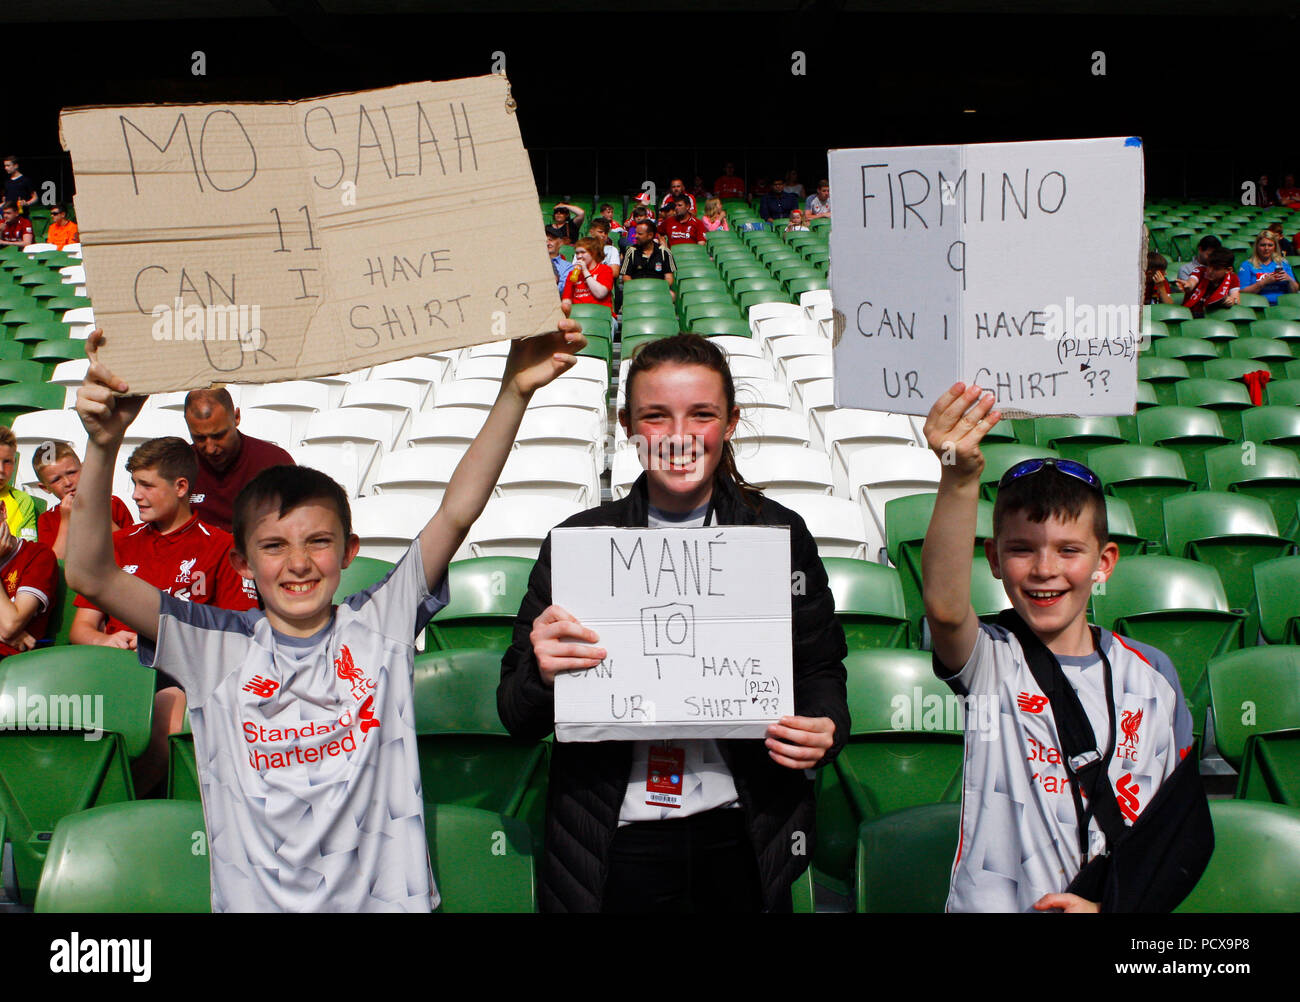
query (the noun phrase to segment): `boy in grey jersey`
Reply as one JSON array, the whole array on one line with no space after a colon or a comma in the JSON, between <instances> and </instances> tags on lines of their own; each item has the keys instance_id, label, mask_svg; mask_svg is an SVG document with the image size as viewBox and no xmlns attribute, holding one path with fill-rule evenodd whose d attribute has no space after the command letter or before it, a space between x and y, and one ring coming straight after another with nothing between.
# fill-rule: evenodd
<instances>
[{"instance_id":1,"label":"boy in grey jersey","mask_svg":"<svg viewBox=\"0 0 1300 1002\"><path fill-rule=\"evenodd\" d=\"M70 531L66 572L70 586L138 633L141 660L173 674L186 687L200 771L211 864L214 910L425 910L437 905L425 840L411 691L415 634L447 598L444 579L448 563L492 493L532 393L573 365L584 342L576 324L564 321L559 332L513 343L496 404L451 479L441 505L388 578L336 607L332 603L341 572L359 552L343 492L323 475L273 469L252 482L236 501L234 569L255 581L264 608L241 613L184 603L122 570L113 561L108 500L116 452L145 398L125 396L129 388L96 358L105 335L95 330L86 344L90 365L76 404L89 438Z\"/></svg>"},{"instance_id":2,"label":"boy in grey jersey","mask_svg":"<svg viewBox=\"0 0 1300 1002\"><path fill-rule=\"evenodd\" d=\"M971 606L969 586L984 435L1000 419L991 394L957 383L936 402L924 425L928 443L942 462L939 490L922 553L923 593L938 669L957 693L994 701L994 714L967 714L961 832L947 906L949 911L1098 911L1098 903L1064 891L1084 865L1076 795L1066 770L1054 708L1041 690L1019 638L1001 626L982 625ZM984 544L991 568L1002 581L1015 612L1055 658L1088 719L1100 748L1115 749L1105 771L1126 826L1131 826L1192 746L1192 725L1173 666L1160 651L1090 627L1086 617L1092 586L1111 576L1119 550L1108 538L1101 482L1085 466L1065 460L1029 460L1014 467L1003 477L994 514L994 539ZM1087 858L1108 850L1095 811L1088 816ZM1105 672L1112 674L1113 703L1106 697Z\"/></svg>"}]
</instances>

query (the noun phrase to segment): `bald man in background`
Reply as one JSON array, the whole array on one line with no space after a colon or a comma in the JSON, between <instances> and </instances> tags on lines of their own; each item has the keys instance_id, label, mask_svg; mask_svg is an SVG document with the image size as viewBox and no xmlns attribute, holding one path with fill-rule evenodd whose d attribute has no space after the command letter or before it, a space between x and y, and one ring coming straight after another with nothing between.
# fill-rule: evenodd
<instances>
[{"instance_id":1,"label":"bald man in background","mask_svg":"<svg viewBox=\"0 0 1300 1002\"><path fill-rule=\"evenodd\" d=\"M278 445L238 432L239 412L226 388L192 390L186 397L184 415L198 460L199 472L193 483L190 502L193 509L203 522L230 532L232 528L233 503L240 490L262 470L276 465L296 465L289 453Z\"/></svg>"}]
</instances>

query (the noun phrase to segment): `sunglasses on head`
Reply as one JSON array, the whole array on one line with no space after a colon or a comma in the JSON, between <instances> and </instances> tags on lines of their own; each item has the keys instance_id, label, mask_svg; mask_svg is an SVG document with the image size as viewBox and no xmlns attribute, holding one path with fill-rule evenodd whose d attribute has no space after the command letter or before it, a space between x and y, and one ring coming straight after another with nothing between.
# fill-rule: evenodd
<instances>
[{"instance_id":1,"label":"sunglasses on head","mask_svg":"<svg viewBox=\"0 0 1300 1002\"><path fill-rule=\"evenodd\" d=\"M1017 480L1038 473L1045 467L1052 467L1064 474L1082 481L1099 493L1103 492L1101 480L1093 471L1081 463L1071 460L1045 457L1026 460L1014 465L1004 473L997 486L1000 489Z\"/></svg>"}]
</instances>

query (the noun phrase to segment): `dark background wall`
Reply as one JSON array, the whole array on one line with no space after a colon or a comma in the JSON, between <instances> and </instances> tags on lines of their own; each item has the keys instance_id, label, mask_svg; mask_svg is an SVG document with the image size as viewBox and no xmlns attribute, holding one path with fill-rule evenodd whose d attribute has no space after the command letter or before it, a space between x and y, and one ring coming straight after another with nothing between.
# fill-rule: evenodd
<instances>
[{"instance_id":1,"label":"dark background wall","mask_svg":"<svg viewBox=\"0 0 1300 1002\"><path fill-rule=\"evenodd\" d=\"M977 3L952 0L908 13L769 4L767 10L730 10L717 0L643 10L581 0L542 14L506 0L461 5L481 12L430 12L430 4L267 0L174 4L123 0L112 4L49 3L39 9L6 6L6 38L21 40L33 62L60 69L10 91L2 131L4 148L20 155L30 176L70 182L56 127L60 107L88 104L282 99L490 72L500 52L520 107L520 122L542 191L623 194L678 173L712 180L729 157L751 178L796 166L806 184L824 173L826 148L1121 135L1144 137L1149 194L1235 198L1248 178L1300 170L1300 113L1291 84L1296 18L1254 7L1249 26L1185 3L1147 14L976 13ZM151 17L181 7L190 15L179 21ZM204 53L205 75L193 74L194 52Z\"/></svg>"}]
</instances>

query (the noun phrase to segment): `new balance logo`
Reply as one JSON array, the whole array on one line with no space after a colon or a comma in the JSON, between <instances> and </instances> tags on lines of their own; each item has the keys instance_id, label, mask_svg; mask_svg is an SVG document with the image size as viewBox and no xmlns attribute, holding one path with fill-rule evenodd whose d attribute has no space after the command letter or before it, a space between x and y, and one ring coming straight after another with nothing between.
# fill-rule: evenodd
<instances>
[{"instance_id":1,"label":"new balance logo","mask_svg":"<svg viewBox=\"0 0 1300 1002\"><path fill-rule=\"evenodd\" d=\"M1038 694L1031 695L1027 692L1022 692L1018 694L1017 703L1019 709L1027 713L1036 714L1040 713L1048 703L1048 697Z\"/></svg>"},{"instance_id":2,"label":"new balance logo","mask_svg":"<svg viewBox=\"0 0 1300 1002\"><path fill-rule=\"evenodd\" d=\"M203 503L206 497L206 493L192 493L189 499L189 503L193 505Z\"/></svg>"},{"instance_id":3,"label":"new balance logo","mask_svg":"<svg viewBox=\"0 0 1300 1002\"><path fill-rule=\"evenodd\" d=\"M134 574L137 572L139 565L135 564L128 565L124 565L122 569L129 574Z\"/></svg>"},{"instance_id":4,"label":"new balance logo","mask_svg":"<svg viewBox=\"0 0 1300 1002\"><path fill-rule=\"evenodd\" d=\"M252 693L261 698L268 698L273 695L279 687L279 683L266 679L259 675L254 675L243 688L243 691Z\"/></svg>"},{"instance_id":5,"label":"new balance logo","mask_svg":"<svg viewBox=\"0 0 1300 1002\"><path fill-rule=\"evenodd\" d=\"M1129 785L1133 774L1127 773L1116 782L1117 802L1122 814L1131 822L1136 822L1140 803L1137 795L1140 790L1137 784Z\"/></svg>"}]
</instances>

